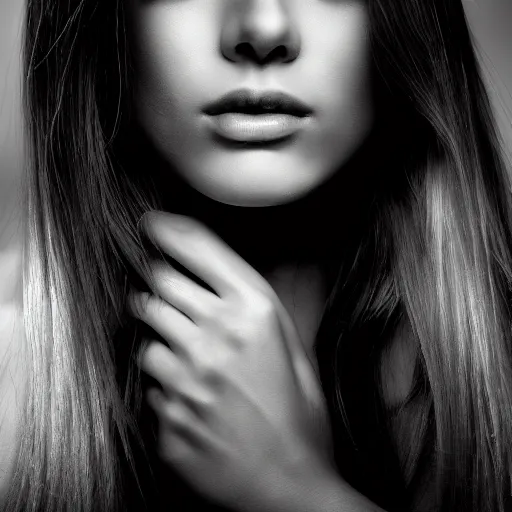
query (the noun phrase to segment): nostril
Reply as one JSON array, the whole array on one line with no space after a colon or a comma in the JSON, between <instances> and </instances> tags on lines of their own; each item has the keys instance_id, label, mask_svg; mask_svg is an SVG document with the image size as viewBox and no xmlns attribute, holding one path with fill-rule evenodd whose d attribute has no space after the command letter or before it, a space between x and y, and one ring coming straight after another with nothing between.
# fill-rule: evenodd
<instances>
[{"instance_id":1,"label":"nostril","mask_svg":"<svg viewBox=\"0 0 512 512\"><path fill-rule=\"evenodd\" d=\"M258 52L252 44L245 42L237 45L235 49L235 53L246 57L251 59L251 60L260 62L262 64L266 64L275 60L285 59L288 53L286 48L284 45L280 45L271 49L270 51L263 51Z\"/></svg>"},{"instance_id":2,"label":"nostril","mask_svg":"<svg viewBox=\"0 0 512 512\"><path fill-rule=\"evenodd\" d=\"M237 45L235 49L235 53L239 55L250 57L253 61L258 59L258 57L255 50L253 46L246 42Z\"/></svg>"}]
</instances>

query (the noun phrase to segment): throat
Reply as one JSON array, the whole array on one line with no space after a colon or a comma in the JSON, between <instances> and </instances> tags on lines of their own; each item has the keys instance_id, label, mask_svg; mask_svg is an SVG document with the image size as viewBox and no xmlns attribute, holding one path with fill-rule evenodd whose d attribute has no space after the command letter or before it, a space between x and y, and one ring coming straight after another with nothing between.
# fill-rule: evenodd
<instances>
[{"instance_id":1,"label":"throat","mask_svg":"<svg viewBox=\"0 0 512 512\"><path fill-rule=\"evenodd\" d=\"M327 298L327 289L325 277L318 265L300 265L296 263L290 263L279 267L270 272L264 274L265 279L269 282L297 328L303 346L308 354L315 364L314 353L314 343Z\"/></svg>"}]
</instances>

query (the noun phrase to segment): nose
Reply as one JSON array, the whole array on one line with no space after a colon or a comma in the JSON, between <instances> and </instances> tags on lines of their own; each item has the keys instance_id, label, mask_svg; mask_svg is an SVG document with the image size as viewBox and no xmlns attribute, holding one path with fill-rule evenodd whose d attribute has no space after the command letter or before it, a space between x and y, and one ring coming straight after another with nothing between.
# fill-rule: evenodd
<instances>
[{"instance_id":1,"label":"nose","mask_svg":"<svg viewBox=\"0 0 512 512\"><path fill-rule=\"evenodd\" d=\"M222 53L225 58L233 62L255 62L263 66L271 62L288 63L296 59L300 50L300 39L296 25L290 17L288 5L288 0L233 0L228 7L225 22L222 30L221 43Z\"/></svg>"}]
</instances>

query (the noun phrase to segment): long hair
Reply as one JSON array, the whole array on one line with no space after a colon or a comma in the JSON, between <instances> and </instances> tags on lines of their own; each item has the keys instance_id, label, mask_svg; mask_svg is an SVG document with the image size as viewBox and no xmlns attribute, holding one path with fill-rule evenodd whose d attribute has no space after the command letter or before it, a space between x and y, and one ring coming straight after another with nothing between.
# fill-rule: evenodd
<instances>
[{"instance_id":1,"label":"long hair","mask_svg":"<svg viewBox=\"0 0 512 512\"><path fill-rule=\"evenodd\" d=\"M316 343L335 427L346 432L339 438L338 461L354 484L386 507L386 484L403 485L402 499L389 500L406 511L419 504L415 496L430 487L425 478L434 480L427 497L433 510L503 511L511 490L512 391L510 294L511 276L511 182L461 3L457 0L369 1L373 57L385 90L409 133L397 132L405 140L393 169L385 169L388 186L383 183L364 236L340 277L341 290L334 290ZM395 328L401 324L407 341L417 346L414 380L410 394L394 412L401 427L403 446L389 450L389 440L380 427L384 419L381 410L373 408L371 400L379 396L379 372L375 370ZM402 468L398 483L393 476L393 461L401 454ZM365 483L380 474L381 486ZM339 334L335 344L331 338L334 332ZM356 458L347 446L359 453Z\"/></svg>"},{"instance_id":2,"label":"long hair","mask_svg":"<svg viewBox=\"0 0 512 512\"><path fill-rule=\"evenodd\" d=\"M398 116L393 128L398 149L380 172L387 175L379 184L362 230L342 262L322 318L316 346L321 376L332 419L337 460L346 480L390 511L410 506L430 460L440 510L472 512L503 511L510 489L512 442L512 385L510 288L512 283L512 225L511 188L491 111L460 0L369 0L370 36L378 95ZM27 206L24 280L25 344L30 375L23 413L18 460L7 499L8 512L123 510L121 457L127 460L139 484L133 456L134 446L143 445L136 422L141 408L140 383L131 354L137 343L126 339L124 304L126 284L133 276L148 276L148 258L136 226L143 211L158 207L159 199L146 172L134 172L126 162L133 67L127 36L129 26L123 2L28 0L26 17L24 97L29 158L25 187ZM417 346L415 386L398 414L413 410L415 428L403 467L397 472L397 454L383 432L376 400L380 387L376 370L387 341L402 319L408 319L410 342ZM390 468L389 480L400 499L391 500L378 478Z\"/></svg>"}]
</instances>

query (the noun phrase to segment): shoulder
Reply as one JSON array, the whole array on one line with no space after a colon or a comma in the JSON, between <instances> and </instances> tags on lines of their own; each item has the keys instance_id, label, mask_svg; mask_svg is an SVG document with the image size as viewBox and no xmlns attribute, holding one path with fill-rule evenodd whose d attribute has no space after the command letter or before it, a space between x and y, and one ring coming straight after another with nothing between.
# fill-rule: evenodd
<instances>
[{"instance_id":1,"label":"shoulder","mask_svg":"<svg viewBox=\"0 0 512 512\"><path fill-rule=\"evenodd\" d=\"M413 335L412 327L406 318L399 324L386 348L383 352L380 362L380 377L384 402L387 407L394 408L403 403L410 392L413 384L414 372L415 364L417 359L419 347Z\"/></svg>"},{"instance_id":2,"label":"shoulder","mask_svg":"<svg viewBox=\"0 0 512 512\"><path fill-rule=\"evenodd\" d=\"M18 309L12 305L0 304L0 504L8 486L14 467L14 461L17 450L19 429L19 417L25 385L26 370L21 357L22 328L21 315Z\"/></svg>"},{"instance_id":3,"label":"shoulder","mask_svg":"<svg viewBox=\"0 0 512 512\"><path fill-rule=\"evenodd\" d=\"M26 384L27 367L23 360L22 353L24 334L21 291L21 247L18 237L12 235L7 237L4 229L0 238L0 292L0 506L7 489L14 467L14 459L17 451L18 439L19 414Z\"/></svg>"}]
</instances>

